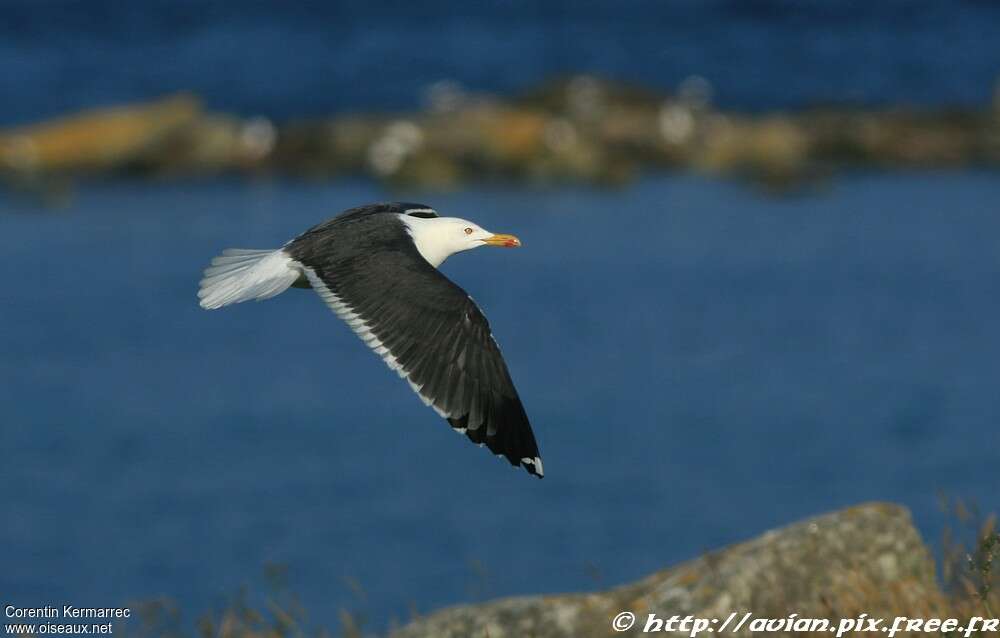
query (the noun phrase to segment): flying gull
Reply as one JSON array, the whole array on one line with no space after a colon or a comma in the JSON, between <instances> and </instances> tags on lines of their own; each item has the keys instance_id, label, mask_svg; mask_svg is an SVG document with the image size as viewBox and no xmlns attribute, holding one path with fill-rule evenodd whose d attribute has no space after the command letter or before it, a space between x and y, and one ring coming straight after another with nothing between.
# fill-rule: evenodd
<instances>
[{"instance_id":1,"label":"flying gull","mask_svg":"<svg viewBox=\"0 0 1000 638\"><path fill-rule=\"evenodd\" d=\"M540 478L544 468L529 421L485 316L468 294L436 269L452 254L481 246L518 247L521 242L513 235L494 234L467 220L440 216L429 206L409 203L379 203L351 209L308 230L276 250L226 249L205 271L198 294L202 308L213 309L253 299L268 299L291 287L312 288L351 329L415 390L422 400L450 423L453 429Z\"/></svg>"}]
</instances>

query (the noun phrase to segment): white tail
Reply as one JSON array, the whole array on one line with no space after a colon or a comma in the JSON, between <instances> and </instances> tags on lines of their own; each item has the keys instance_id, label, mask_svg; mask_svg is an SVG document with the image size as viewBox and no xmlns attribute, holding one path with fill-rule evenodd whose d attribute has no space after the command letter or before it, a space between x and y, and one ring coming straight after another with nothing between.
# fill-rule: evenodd
<instances>
[{"instance_id":1,"label":"white tail","mask_svg":"<svg viewBox=\"0 0 1000 638\"><path fill-rule=\"evenodd\" d=\"M204 273L198 294L202 308L214 309L252 299L261 300L275 296L290 287L302 274L295 261L281 249L267 250L228 249L214 259Z\"/></svg>"}]
</instances>

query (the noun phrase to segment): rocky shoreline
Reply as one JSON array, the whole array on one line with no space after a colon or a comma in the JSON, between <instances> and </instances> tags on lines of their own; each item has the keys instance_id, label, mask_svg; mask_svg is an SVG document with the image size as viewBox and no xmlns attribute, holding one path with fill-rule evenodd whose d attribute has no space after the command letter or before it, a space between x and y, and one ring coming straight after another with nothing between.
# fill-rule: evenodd
<instances>
[{"instance_id":1,"label":"rocky shoreline","mask_svg":"<svg viewBox=\"0 0 1000 638\"><path fill-rule=\"evenodd\" d=\"M812 108L792 113L748 114L722 111L711 104L711 86L701 78L689 78L671 96L586 75L549 82L513 100L469 93L445 81L428 88L422 111L393 114L352 114L276 123L264 117L245 118L207 110L197 96L182 93L150 102L92 110L37 124L0 129L0 178L10 186L43 185L48 181L98 175L134 176L283 175L322 179L345 175L369 175L393 186L451 189L471 180L501 180L546 183L562 181L617 185L649 170L680 170L746 178L780 188L851 168L1000 167L1000 91L991 108L927 110L901 106L878 109L832 106Z\"/></svg>"},{"instance_id":2,"label":"rocky shoreline","mask_svg":"<svg viewBox=\"0 0 1000 638\"><path fill-rule=\"evenodd\" d=\"M340 609L340 629L314 625L294 594L282 586L284 572L280 567L268 577L272 584L266 609L247 605L244 592L225 608L199 618L195 635L185 630L177 609L169 600L148 601L138 606L141 623L135 635L180 637L190 635L224 638L383 637L388 638L597 638L640 635L648 623L654 635L697 636L829 636L838 635L883 637L890 635L887 629L904 618L894 636L997 636L1000 632L1000 538L995 515L986 516L956 499L953 510L957 527L947 526L941 543L933 552L913 524L909 511L901 505L881 502L866 503L805 519L604 591L521 596L455 606L420 615L415 611L404 625L393 619L386 632L371 628L368 614ZM906 626L906 620L934 621L941 626ZM874 630L865 619L884 620ZM694 633L694 619L707 619L708 627L702 622ZM952 504L943 501L943 508L951 514Z\"/></svg>"},{"instance_id":3,"label":"rocky shoreline","mask_svg":"<svg viewBox=\"0 0 1000 638\"><path fill-rule=\"evenodd\" d=\"M735 612L740 619L749 612L753 618L738 631L701 630L706 637L716 632L737 636L835 635L828 630L815 634L773 625L769 631L753 624L755 619L829 619L835 627L841 619L872 618L958 618L963 624L973 617L992 618L989 604L970 592L958 596L941 590L932 554L913 525L907 509L888 503L869 503L812 518L664 570L632 583L604 592L511 598L445 609L416 620L392 633L391 638L451 638L532 636L538 638L592 638L640 634L651 613L663 620L673 617L716 618L721 622ZM633 626L612 628L613 619L624 611L635 615ZM844 635L888 635L881 629L869 632L864 622ZM690 636L691 626L684 630L660 631L667 635ZM943 635L903 631L895 635ZM970 635L995 635L990 631L973 631Z\"/></svg>"}]
</instances>

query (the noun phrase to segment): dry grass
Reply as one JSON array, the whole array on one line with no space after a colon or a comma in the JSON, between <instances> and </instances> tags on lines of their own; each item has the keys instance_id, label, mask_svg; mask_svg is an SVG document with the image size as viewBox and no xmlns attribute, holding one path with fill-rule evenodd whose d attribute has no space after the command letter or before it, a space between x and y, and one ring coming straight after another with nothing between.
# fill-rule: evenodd
<instances>
[{"instance_id":1,"label":"dry grass","mask_svg":"<svg viewBox=\"0 0 1000 638\"><path fill-rule=\"evenodd\" d=\"M900 616L915 619L957 619L960 627L965 627L971 618L997 618L996 610L1000 610L1000 535L997 531L997 515L984 516L959 500L949 501L942 499L942 507L950 521L943 534L939 559L938 589L930 592L923 583L900 580L887 587L859 577L847 594L841 594L837 600L824 600L825 616L831 619L869 617L892 619ZM961 636L960 632L900 632L895 636ZM877 631L855 631L852 636L887 636L881 628ZM996 636L996 633L979 631L970 636Z\"/></svg>"},{"instance_id":2,"label":"dry grass","mask_svg":"<svg viewBox=\"0 0 1000 638\"><path fill-rule=\"evenodd\" d=\"M943 506L952 512L959 527L946 529L942 543L941 578L944 589L951 603L954 617L965 618L977 615L995 619L1000 611L1000 537L997 528L997 514L984 516L974 507L969 507L958 499L950 504L944 501Z\"/></svg>"},{"instance_id":3,"label":"dry grass","mask_svg":"<svg viewBox=\"0 0 1000 638\"><path fill-rule=\"evenodd\" d=\"M270 564L265 567L266 594L253 600L245 587L221 609L208 611L197 619L193 626L185 621L174 603L168 599L145 601L135 605L139 621L130 625L128 629L129 638L332 638L336 636L344 638L359 638L363 636L364 619L361 614L345 609L339 611L340 627L336 634L313 624L297 597L290 590L286 581L286 567ZM348 585L362 592L358 583L348 580Z\"/></svg>"}]
</instances>

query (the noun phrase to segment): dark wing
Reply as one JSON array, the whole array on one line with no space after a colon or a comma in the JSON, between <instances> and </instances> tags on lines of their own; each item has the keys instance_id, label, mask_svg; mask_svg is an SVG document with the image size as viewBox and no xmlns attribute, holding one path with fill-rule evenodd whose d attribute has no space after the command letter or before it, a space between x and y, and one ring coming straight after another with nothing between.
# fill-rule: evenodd
<instances>
[{"instance_id":1,"label":"dark wing","mask_svg":"<svg viewBox=\"0 0 1000 638\"><path fill-rule=\"evenodd\" d=\"M540 478L544 473L536 442L526 414L485 316L467 294L422 258L414 247L398 246L393 250L354 252L349 256L302 260L309 282L325 301L388 365L409 382L414 391L461 433Z\"/></svg>"}]
</instances>

